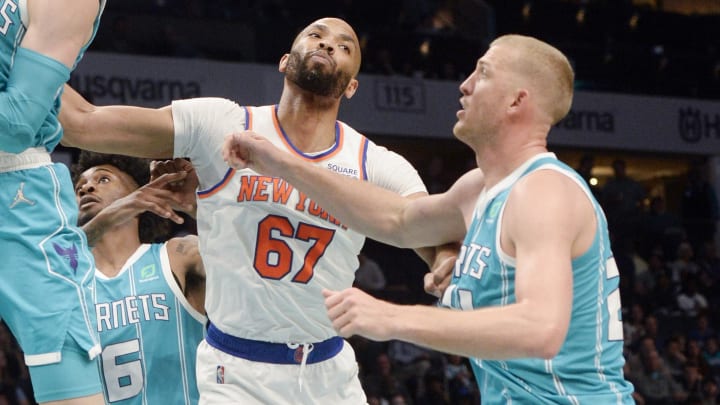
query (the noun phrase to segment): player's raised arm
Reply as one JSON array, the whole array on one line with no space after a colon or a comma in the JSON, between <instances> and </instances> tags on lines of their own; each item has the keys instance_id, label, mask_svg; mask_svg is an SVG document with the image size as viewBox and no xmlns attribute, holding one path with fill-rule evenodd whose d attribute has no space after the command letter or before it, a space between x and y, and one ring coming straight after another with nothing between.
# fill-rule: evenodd
<instances>
[{"instance_id":1,"label":"player's raised arm","mask_svg":"<svg viewBox=\"0 0 720 405\"><path fill-rule=\"evenodd\" d=\"M92 39L92 26L98 15L100 4L97 0L77 0L69 1L33 0L27 2L28 12L27 31L21 43L21 48L28 49L60 62L69 69L73 68L80 49Z\"/></svg>"},{"instance_id":2,"label":"player's raised arm","mask_svg":"<svg viewBox=\"0 0 720 405\"><path fill-rule=\"evenodd\" d=\"M157 109L118 105L114 106L94 106L73 89L66 84L62 99L62 106L59 117L64 129L62 144L103 153L109 153L148 158L169 158L173 156L174 132L172 115L170 106Z\"/></svg>"},{"instance_id":3,"label":"player's raised arm","mask_svg":"<svg viewBox=\"0 0 720 405\"><path fill-rule=\"evenodd\" d=\"M27 15L33 16L26 22L27 30L19 48L15 52L5 88L0 92L0 133L3 137L2 150L11 153L19 153L37 143L38 131L53 107L56 96L70 76L70 71L74 66L77 56L81 49L91 39L93 22L97 16L99 4L97 0L80 0L69 2L38 0L29 2Z\"/></svg>"}]
</instances>

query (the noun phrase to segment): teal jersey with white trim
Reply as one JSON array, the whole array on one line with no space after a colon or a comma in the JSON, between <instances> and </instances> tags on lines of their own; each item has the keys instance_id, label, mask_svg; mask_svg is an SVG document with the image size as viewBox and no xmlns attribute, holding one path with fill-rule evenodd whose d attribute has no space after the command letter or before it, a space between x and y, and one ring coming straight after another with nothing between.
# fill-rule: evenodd
<instances>
[{"instance_id":1,"label":"teal jersey with white trim","mask_svg":"<svg viewBox=\"0 0 720 405\"><path fill-rule=\"evenodd\" d=\"M193 309L184 296L172 274L165 244L143 244L129 259L118 275L109 279L98 271L96 275L96 313L99 332L103 349L101 361L103 385L106 402L110 404L137 405L156 404L197 404L199 399L195 371L197 346L204 337L205 317Z\"/></svg>"},{"instance_id":2,"label":"teal jersey with white trim","mask_svg":"<svg viewBox=\"0 0 720 405\"><path fill-rule=\"evenodd\" d=\"M573 298L571 318L566 339L557 355L553 359L529 358L500 361L474 358L470 359L484 403L545 404L633 404L632 396L633 386L623 377L623 342L619 285L619 273L611 251L606 219L602 210L582 178L572 169L558 160L549 152L532 158L494 187L481 195L473 215L473 219L458 257L451 284L443 296L442 305L463 310L509 305L516 302L515 291L515 260L500 249L499 236L504 207L513 185L524 176L536 170L555 170L573 179L583 190L594 206L598 227L594 241L586 252L572 261L573 281Z\"/></svg>"},{"instance_id":3,"label":"teal jersey with white trim","mask_svg":"<svg viewBox=\"0 0 720 405\"><path fill-rule=\"evenodd\" d=\"M0 90L4 91L7 85L10 71L13 65L15 54L21 43L26 31L29 18L26 6L27 0L0 0ZM35 137L35 147L45 147L48 152L52 152L61 140L63 132L57 117L60 107L61 92L58 92L52 108L49 112ZM76 59L74 68L81 59L97 33L101 14L107 0L99 0L100 5L98 15L95 20L91 37L87 43L80 51ZM4 149L0 145L0 150Z\"/></svg>"}]
</instances>

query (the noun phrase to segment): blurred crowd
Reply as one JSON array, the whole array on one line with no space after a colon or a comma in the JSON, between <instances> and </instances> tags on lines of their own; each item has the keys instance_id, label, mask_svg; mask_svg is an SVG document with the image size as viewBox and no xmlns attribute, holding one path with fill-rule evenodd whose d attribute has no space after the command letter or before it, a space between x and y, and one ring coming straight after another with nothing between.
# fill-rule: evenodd
<instances>
[{"instance_id":1,"label":"blurred crowd","mask_svg":"<svg viewBox=\"0 0 720 405\"><path fill-rule=\"evenodd\" d=\"M276 64L297 32L311 20L324 16L337 16L347 19L358 32L363 50L362 72L420 78L460 81L474 68L475 61L495 36L507 33L532 35L551 43L568 55L576 69L577 87L592 90L716 99L720 96L720 5L700 15L694 7L684 14L662 4L682 1L589 0L327 0L308 2L285 0L124 0L108 3L103 22L91 50L179 57L193 57L231 61Z\"/></svg>"}]
</instances>

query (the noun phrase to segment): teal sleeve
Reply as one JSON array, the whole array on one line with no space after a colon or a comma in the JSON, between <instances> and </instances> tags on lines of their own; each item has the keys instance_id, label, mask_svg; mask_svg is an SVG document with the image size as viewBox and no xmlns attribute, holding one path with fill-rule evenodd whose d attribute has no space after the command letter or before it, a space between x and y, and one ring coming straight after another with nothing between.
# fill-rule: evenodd
<instances>
[{"instance_id":1,"label":"teal sleeve","mask_svg":"<svg viewBox=\"0 0 720 405\"><path fill-rule=\"evenodd\" d=\"M62 63L26 48L18 48L5 90L0 93L0 150L12 153L18 153L30 147L41 146L37 134L43 123L50 112L56 99L70 76L70 70Z\"/></svg>"}]
</instances>

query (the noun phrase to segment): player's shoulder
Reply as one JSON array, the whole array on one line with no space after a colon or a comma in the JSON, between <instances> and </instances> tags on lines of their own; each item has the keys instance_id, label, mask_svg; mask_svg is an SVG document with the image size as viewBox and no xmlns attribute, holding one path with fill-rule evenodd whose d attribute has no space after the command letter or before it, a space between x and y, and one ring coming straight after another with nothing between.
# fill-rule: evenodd
<instances>
[{"instance_id":1,"label":"player's shoulder","mask_svg":"<svg viewBox=\"0 0 720 405\"><path fill-rule=\"evenodd\" d=\"M194 108L217 109L229 110L236 109L243 109L237 102L226 98L218 97L195 97L186 99L174 100L173 103L173 107L180 106L184 107L187 106L191 106Z\"/></svg>"},{"instance_id":2,"label":"player's shoulder","mask_svg":"<svg viewBox=\"0 0 720 405\"><path fill-rule=\"evenodd\" d=\"M541 195L551 193L568 196L584 194L583 186L580 178L573 170L568 168L561 164L545 164L528 173L517 181L513 188L513 193L527 192L533 195Z\"/></svg>"},{"instance_id":3,"label":"player's shoulder","mask_svg":"<svg viewBox=\"0 0 720 405\"><path fill-rule=\"evenodd\" d=\"M193 234L186 234L188 235L177 236L170 239L166 242L168 252L173 251L184 248L186 249L191 248L197 248L199 241L197 235Z\"/></svg>"}]
</instances>

